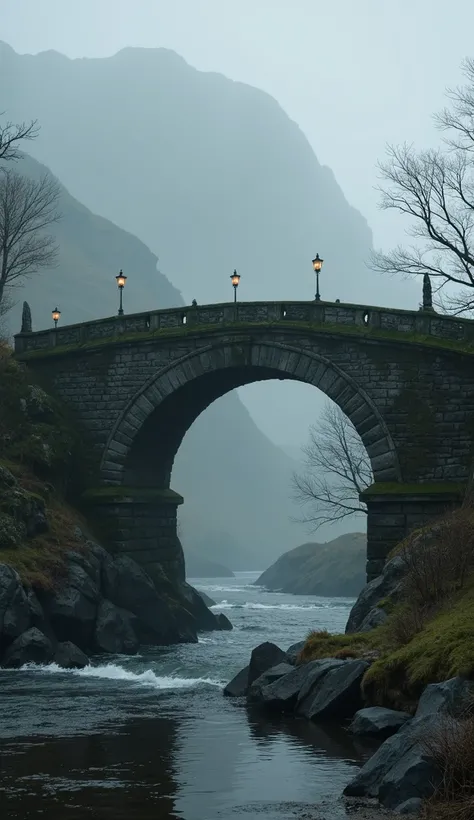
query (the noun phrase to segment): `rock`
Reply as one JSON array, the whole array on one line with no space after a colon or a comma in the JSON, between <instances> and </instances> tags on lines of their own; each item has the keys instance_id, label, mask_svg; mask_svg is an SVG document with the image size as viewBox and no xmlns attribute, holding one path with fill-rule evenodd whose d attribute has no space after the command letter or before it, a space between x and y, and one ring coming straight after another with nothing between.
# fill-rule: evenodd
<instances>
[{"instance_id":1,"label":"rock","mask_svg":"<svg viewBox=\"0 0 474 820\"><path fill-rule=\"evenodd\" d=\"M297 661L297 659L305 644L304 639L291 645L287 650L285 654L285 658L286 662L295 665Z\"/></svg>"},{"instance_id":2,"label":"rock","mask_svg":"<svg viewBox=\"0 0 474 820\"><path fill-rule=\"evenodd\" d=\"M94 628L96 619L99 599L99 591L96 584L83 567L75 563L71 563L68 568L68 579L60 588L52 593L43 593L41 600L44 610L59 641L66 641L71 640L85 651L93 647Z\"/></svg>"},{"instance_id":3,"label":"rock","mask_svg":"<svg viewBox=\"0 0 474 820\"><path fill-rule=\"evenodd\" d=\"M450 715L453 717L460 717L467 708L472 707L472 699L474 692L474 683L459 676L443 682L431 684L426 687L419 701L416 713L415 718L422 718L427 716L440 715Z\"/></svg>"},{"instance_id":4,"label":"rock","mask_svg":"<svg viewBox=\"0 0 474 820\"><path fill-rule=\"evenodd\" d=\"M211 611L205 603L202 597L191 585L186 582L180 582L178 591L183 600L185 606L194 617L196 624L197 631L214 631L220 628L216 615Z\"/></svg>"},{"instance_id":5,"label":"rock","mask_svg":"<svg viewBox=\"0 0 474 820\"><path fill-rule=\"evenodd\" d=\"M104 600L99 604L95 633L95 643L98 651L114 654L136 654L138 647L138 642L134 628L137 617L129 612L116 606L108 600Z\"/></svg>"},{"instance_id":6,"label":"rock","mask_svg":"<svg viewBox=\"0 0 474 820\"><path fill-rule=\"evenodd\" d=\"M80 551L68 551L67 556L67 560L70 566L77 565L86 572L92 583L95 590L99 593L101 588L101 570L102 566L100 554L97 554L96 550L91 549L95 546L90 542L86 542L86 548L84 552Z\"/></svg>"},{"instance_id":7,"label":"rock","mask_svg":"<svg viewBox=\"0 0 474 820\"><path fill-rule=\"evenodd\" d=\"M297 712L306 716L307 709L311 703L315 690L320 684L325 675L330 671L339 667L343 664L343 660L331 658L326 658L311 662L310 664L305 665L307 669L307 674L304 681L298 696L296 707Z\"/></svg>"},{"instance_id":8,"label":"rock","mask_svg":"<svg viewBox=\"0 0 474 820\"><path fill-rule=\"evenodd\" d=\"M375 606L383 599L390 597L395 598L399 592L400 588L400 583L405 573L405 565L401 556L396 556L385 565L382 574L373 580L364 587L358 597L351 611L346 628L346 633L351 633L359 631L364 621Z\"/></svg>"},{"instance_id":9,"label":"rock","mask_svg":"<svg viewBox=\"0 0 474 820\"><path fill-rule=\"evenodd\" d=\"M260 687L259 683L260 679L257 679L252 686L250 692L254 692L253 699L270 709L280 711L291 711L296 704L298 695L306 678L311 672L311 665L319 662L315 661L309 664L296 667L288 664L281 664L274 668L279 671L283 667L289 667L290 670L269 684ZM271 669L261 677L265 678L275 672Z\"/></svg>"},{"instance_id":10,"label":"rock","mask_svg":"<svg viewBox=\"0 0 474 820\"><path fill-rule=\"evenodd\" d=\"M376 736L382 738L386 738L395 733L413 717L410 714L380 707L371 707L361 709L356 713L352 722L349 728L349 732L356 735L363 735Z\"/></svg>"},{"instance_id":11,"label":"rock","mask_svg":"<svg viewBox=\"0 0 474 820\"><path fill-rule=\"evenodd\" d=\"M225 696L234 697L242 697L246 695L248 687L248 682L249 666L247 666L239 671L234 677L226 686L223 691Z\"/></svg>"},{"instance_id":12,"label":"rock","mask_svg":"<svg viewBox=\"0 0 474 820\"><path fill-rule=\"evenodd\" d=\"M0 650L5 647L27 630L31 624L30 606L27 595L21 583L20 577L17 572L8 565L0 564Z\"/></svg>"},{"instance_id":13,"label":"rock","mask_svg":"<svg viewBox=\"0 0 474 820\"><path fill-rule=\"evenodd\" d=\"M18 487L18 482L16 478L10 470L4 466L0 465L0 486L2 489L9 488Z\"/></svg>"},{"instance_id":14,"label":"rock","mask_svg":"<svg viewBox=\"0 0 474 820\"><path fill-rule=\"evenodd\" d=\"M349 796L377 797L385 807L393 809L412 798L429 797L439 781L440 773L433 761L422 745L422 738L430 733L439 721L439 715L429 714L406 723L400 730L385 741L346 787L344 793Z\"/></svg>"},{"instance_id":15,"label":"rock","mask_svg":"<svg viewBox=\"0 0 474 820\"><path fill-rule=\"evenodd\" d=\"M214 606L216 603L212 598L205 593L199 590L196 590L197 593L202 599L208 608L209 607Z\"/></svg>"},{"instance_id":16,"label":"rock","mask_svg":"<svg viewBox=\"0 0 474 820\"><path fill-rule=\"evenodd\" d=\"M24 407L26 413L31 420L37 422L47 422L54 418L55 413L52 400L48 394L38 385L33 384L28 386L28 393Z\"/></svg>"},{"instance_id":17,"label":"rock","mask_svg":"<svg viewBox=\"0 0 474 820\"><path fill-rule=\"evenodd\" d=\"M285 660L285 653L276 645L270 642L264 642L252 650L249 666L249 671L248 686L250 687L254 681L270 668L275 666Z\"/></svg>"},{"instance_id":18,"label":"rock","mask_svg":"<svg viewBox=\"0 0 474 820\"><path fill-rule=\"evenodd\" d=\"M225 614L220 613L215 616L219 625L219 629L223 631L230 631L234 629L232 624Z\"/></svg>"},{"instance_id":19,"label":"rock","mask_svg":"<svg viewBox=\"0 0 474 820\"><path fill-rule=\"evenodd\" d=\"M419 797L414 797L405 801L399 805L395 808L395 812L403 815L416 814L420 812L423 804L423 800Z\"/></svg>"},{"instance_id":20,"label":"rock","mask_svg":"<svg viewBox=\"0 0 474 820\"><path fill-rule=\"evenodd\" d=\"M69 641L57 643L56 651L54 657L54 663L65 669L76 669L83 668L89 665L89 660L87 657L76 645Z\"/></svg>"},{"instance_id":21,"label":"rock","mask_svg":"<svg viewBox=\"0 0 474 820\"><path fill-rule=\"evenodd\" d=\"M155 574L156 582L161 584L160 588L156 587L154 582L141 566L127 556L119 555L112 559L109 555L102 565L102 583L104 596L117 606L130 612L137 616L135 630L140 644L167 645L179 642L197 642L196 622L192 614L184 606L176 591L157 564Z\"/></svg>"},{"instance_id":22,"label":"rock","mask_svg":"<svg viewBox=\"0 0 474 820\"><path fill-rule=\"evenodd\" d=\"M264 688L290 673L295 671L293 667L289 664L282 662L267 670L261 675L249 686L247 694L247 700L252 703L261 702L262 700L262 692ZM250 678L250 668L249 670L249 680Z\"/></svg>"},{"instance_id":23,"label":"rock","mask_svg":"<svg viewBox=\"0 0 474 820\"><path fill-rule=\"evenodd\" d=\"M369 665L366 661L358 660L346 660L336 667L329 669L318 681L313 683L309 692L299 704L299 712L312 720L331 718L341 719L353 716L356 711L362 707L362 699L360 686L362 678Z\"/></svg>"},{"instance_id":24,"label":"rock","mask_svg":"<svg viewBox=\"0 0 474 820\"><path fill-rule=\"evenodd\" d=\"M373 607L364 619L361 624L358 630L360 632L367 632L378 627L385 623L388 618L388 615L384 609L377 607Z\"/></svg>"},{"instance_id":25,"label":"rock","mask_svg":"<svg viewBox=\"0 0 474 820\"><path fill-rule=\"evenodd\" d=\"M34 626L15 639L5 653L3 660L3 665L7 668L18 668L28 663L45 664L50 663L54 655L53 647L51 641L39 630Z\"/></svg>"}]
</instances>

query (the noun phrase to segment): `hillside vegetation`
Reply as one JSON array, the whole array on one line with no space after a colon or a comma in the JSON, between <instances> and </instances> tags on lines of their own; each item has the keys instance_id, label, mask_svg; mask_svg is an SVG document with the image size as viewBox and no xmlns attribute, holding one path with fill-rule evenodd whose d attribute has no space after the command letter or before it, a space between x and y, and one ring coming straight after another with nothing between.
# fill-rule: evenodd
<instances>
[{"instance_id":1,"label":"hillside vegetation","mask_svg":"<svg viewBox=\"0 0 474 820\"><path fill-rule=\"evenodd\" d=\"M361 686L367 703L412 711L426 685L460 675L474 679L474 506L467 505L408 537L394 553L403 568L403 577L377 606L387 614L385 622L371 631L336 635L316 631L309 634L300 657L302 662L325 657L367 657L375 661L366 672Z\"/></svg>"},{"instance_id":2,"label":"hillside vegetation","mask_svg":"<svg viewBox=\"0 0 474 820\"><path fill-rule=\"evenodd\" d=\"M254 582L272 591L280 591L293 594L352 597L357 595L365 584L366 577L365 572L367 541L366 535L362 533L351 533L339 537L326 543L305 543L284 554Z\"/></svg>"}]
</instances>

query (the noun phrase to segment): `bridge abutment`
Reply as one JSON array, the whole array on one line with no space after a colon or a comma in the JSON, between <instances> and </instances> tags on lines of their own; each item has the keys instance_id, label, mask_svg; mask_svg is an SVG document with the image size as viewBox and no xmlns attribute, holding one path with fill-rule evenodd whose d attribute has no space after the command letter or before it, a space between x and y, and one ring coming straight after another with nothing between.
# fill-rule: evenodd
<instances>
[{"instance_id":1,"label":"bridge abutment","mask_svg":"<svg viewBox=\"0 0 474 820\"><path fill-rule=\"evenodd\" d=\"M163 569L169 578L185 581L184 555L177 533L177 507L184 502L182 496L169 489L122 487L102 487L88 490L83 497L90 519L95 525L97 532L111 553L127 555L139 564L153 577Z\"/></svg>"},{"instance_id":2,"label":"bridge abutment","mask_svg":"<svg viewBox=\"0 0 474 820\"><path fill-rule=\"evenodd\" d=\"M369 582L380 574L391 551L414 530L460 506L466 486L441 484L386 485L375 483L359 496L367 505L368 512L367 531L367 581Z\"/></svg>"}]
</instances>

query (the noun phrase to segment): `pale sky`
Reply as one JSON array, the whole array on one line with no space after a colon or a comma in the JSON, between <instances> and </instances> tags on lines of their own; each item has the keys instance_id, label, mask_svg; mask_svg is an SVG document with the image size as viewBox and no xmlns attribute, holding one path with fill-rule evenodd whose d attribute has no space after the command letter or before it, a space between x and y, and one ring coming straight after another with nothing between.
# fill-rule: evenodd
<instances>
[{"instance_id":1,"label":"pale sky","mask_svg":"<svg viewBox=\"0 0 474 820\"><path fill-rule=\"evenodd\" d=\"M383 158L386 143L408 141L424 147L439 139L432 126L432 113L443 105L445 88L461 82L460 62L467 56L473 56L474 4L471 0L357 0L155 0L0 0L0 38L22 54L54 49L71 57L108 56L125 46L164 47L173 49L199 70L216 71L269 92L305 132L320 162L331 167L349 202L361 211L374 231L374 245L388 247L402 240L404 224L399 216L380 212L377 207L377 160ZM245 389L250 409L260 426L277 442L295 445L305 439L310 412L304 386L294 385L296 399L287 418L278 413L259 418L259 393L274 389L274 408L283 384L251 386ZM285 428L294 431L286 437Z\"/></svg>"}]
</instances>

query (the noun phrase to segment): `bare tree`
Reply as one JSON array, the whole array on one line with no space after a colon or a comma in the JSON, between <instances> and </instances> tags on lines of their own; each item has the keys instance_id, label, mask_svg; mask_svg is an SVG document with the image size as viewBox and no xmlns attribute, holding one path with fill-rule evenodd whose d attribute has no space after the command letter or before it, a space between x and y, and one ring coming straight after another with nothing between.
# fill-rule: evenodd
<instances>
[{"instance_id":1,"label":"bare tree","mask_svg":"<svg viewBox=\"0 0 474 820\"><path fill-rule=\"evenodd\" d=\"M416 151L413 146L389 147L387 161L378 166L387 185L381 188L381 208L397 210L409 218L410 224L407 233L416 241L408 247L398 246L389 253L377 252L372 255L372 267L383 273L422 276L428 273L434 280L441 306L456 314L474 310L474 60L467 60L463 67L467 82L465 86L448 92L450 105L434 119L445 135L443 148L435 150Z\"/></svg>"},{"instance_id":2,"label":"bare tree","mask_svg":"<svg viewBox=\"0 0 474 820\"><path fill-rule=\"evenodd\" d=\"M39 130L36 120L28 123L24 122L17 124L7 121L4 126L0 125L0 160L17 160L21 155L18 149L18 144L22 141L35 139Z\"/></svg>"},{"instance_id":3,"label":"bare tree","mask_svg":"<svg viewBox=\"0 0 474 820\"><path fill-rule=\"evenodd\" d=\"M300 519L311 526L314 531L322 525L339 521L350 515L367 513L366 505L359 500L359 494L373 482L370 460L361 439L353 425L337 405L328 402L323 409L318 424L311 427L309 443L303 448L306 472L302 475L294 474L293 479L295 498L302 506L308 506L310 511Z\"/></svg>"},{"instance_id":4,"label":"bare tree","mask_svg":"<svg viewBox=\"0 0 474 820\"><path fill-rule=\"evenodd\" d=\"M55 240L47 231L48 227L60 218L56 207L59 195L59 187L54 178L47 174L38 179L29 178L9 169L3 169L0 173L0 306L4 300L6 291L19 284L24 277L36 273L42 268L52 266L56 260L57 248Z\"/></svg>"}]
</instances>

